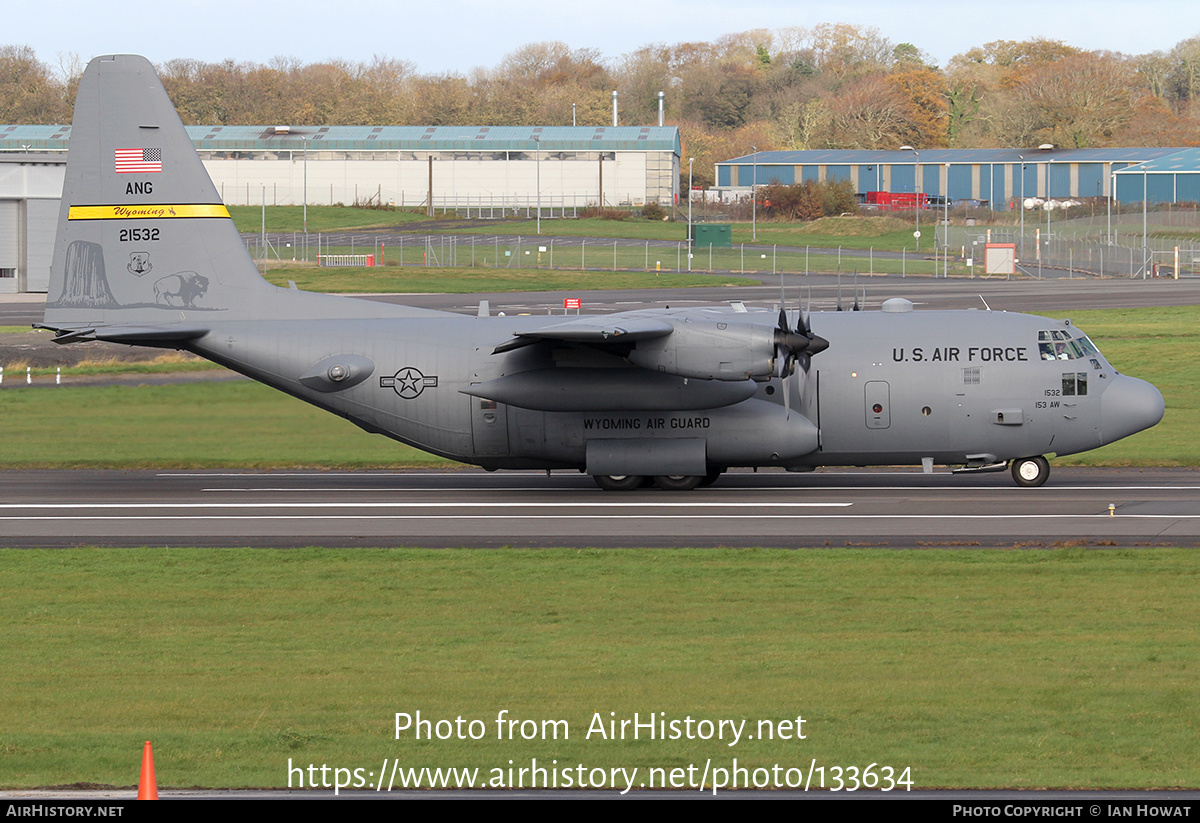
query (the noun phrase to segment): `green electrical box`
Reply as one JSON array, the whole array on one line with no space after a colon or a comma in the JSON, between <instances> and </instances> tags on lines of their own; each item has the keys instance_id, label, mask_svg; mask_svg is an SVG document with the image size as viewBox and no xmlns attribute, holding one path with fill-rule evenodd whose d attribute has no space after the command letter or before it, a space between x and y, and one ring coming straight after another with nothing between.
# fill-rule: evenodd
<instances>
[{"instance_id":1,"label":"green electrical box","mask_svg":"<svg viewBox=\"0 0 1200 823\"><path fill-rule=\"evenodd\" d=\"M703 248L711 246L717 248L728 248L732 246L731 236L732 238L731 224L699 224L691 223L693 245L697 248Z\"/></svg>"}]
</instances>

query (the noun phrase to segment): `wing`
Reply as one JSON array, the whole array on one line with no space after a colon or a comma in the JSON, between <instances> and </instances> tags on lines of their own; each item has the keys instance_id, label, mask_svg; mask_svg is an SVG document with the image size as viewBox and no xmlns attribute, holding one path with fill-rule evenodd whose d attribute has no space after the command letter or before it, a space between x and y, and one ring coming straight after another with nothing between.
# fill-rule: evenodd
<instances>
[{"instance_id":1,"label":"wing","mask_svg":"<svg viewBox=\"0 0 1200 823\"><path fill-rule=\"evenodd\" d=\"M621 356L631 363L653 371L688 378L735 381L764 380L790 372L792 359L802 352L817 353L829 345L802 324L794 331L789 327L785 312L780 312L778 320L769 312L706 307L694 309L628 312L604 316L592 316L521 331L495 348L494 353L501 354L541 342L573 343L602 349Z\"/></svg>"},{"instance_id":2,"label":"wing","mask_svg":"<svg viewBox=\"0 0 1200 823\"><path fill-rule=\"evenodd\" d=\"M559 341L602 346L623 346L641 340L665 337L674 333L675 325L666 319L631 313L621 313L603 317L587 317L552 325L531 331L519 332L511 339L497 346L493 353L499 354L543 341Z\"/></svg>"}]
</instances>

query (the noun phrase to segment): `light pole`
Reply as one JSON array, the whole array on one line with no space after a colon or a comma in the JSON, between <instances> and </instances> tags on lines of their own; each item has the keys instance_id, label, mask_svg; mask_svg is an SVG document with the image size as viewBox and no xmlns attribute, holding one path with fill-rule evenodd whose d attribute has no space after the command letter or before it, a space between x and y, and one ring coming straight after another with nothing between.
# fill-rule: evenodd
<instances>
[{"instance_id":1,"label":"light pole","mask_svg":"<svg viewBox=\"0 0 1200 823\"><path fill-rule=\"evenodd\" d=\"M1110 190L1109 196L1107 199L1107 227L1108 243L1111 247L1113 243L1112 228L1112 204L1115 197L1115 175L1111 165L1109 166Z\"/></svg>"},{"instance_id":2,"label":"light pole","mask_svg":"<svg viewBox=\"0 0 1200 823\"><path fill-rule=\"evenodd\" d=\"M1047 214L1046 253L1048 254L1050 243L1051 221L1051 214L1052 210L1051 201L1051 191L1050 187L1051 175L1052 170L1050 165L1055 161L1052 159L1048 161L1047 172L1045 209Z\"/></svg>"},{"instance_id":3,"label":"light pole","mask_svg":"<svg viewBox=\"0 0 1200 823\"><path fill-rule=\"evenodd\" d=\"M757 151L756 146L752 146L753 155L752 166L753 170L752 175L751 195L752 197L752 240L756 240L756 195L757 173Z\"/></svg>"},{"instance_id":4,"label":"light pole","mask_svg":"<svg viewBox=\"0 0 1200 823\"><path fill-rule=\"evenodd\" d=\"M689 169L688 198L688 271L691 271L693 236L692 213L692 179L694 158L689 157L688 162Z\"/></svg>"},{"instance_id":5,"label":"light pole","mask_svg":"<svg viewBox=\"0 0 1200 823\"><path fill-rule=\"evenodd\" d=\"M304 259L307 263L308 242L307 221L307 137L301 137L303 148L303 213L304 253Z\"/></svg>"},{"instance_id":6,"label":"light pole","mask_svg":"<svg viewBox=\"0 0 1200 823\"><path fill-rule=\"evenodd\" d=\"M1142 263L1143 275L1143 279L1146 279L1146 275L1148 255L1148 216L1147 211L1148 197L1147 174L1147 168L1143 163L1143 259Z\"/></svg>"},{"instance_id":7,"label":"light pole","mask_svg":"<svg viewBox=\"0 0 1200 823\"><path fill-rule=\"evenodd\" d=\"M1024 159L1023 155L1019 154L1021 183L1020 190L1021 192L1019 205L1020 211L1020 259L1024 261L1024 219L1025 203L1024 190L1025 168Z\"/></svg>"},{"instance_id":8,"label":"light pole","mask_svg":"<svg viewBox=\"0 0 1200 823\"><path fill-rule=\"evenodd\" d=\"M949 181L951 164L946 162L946 185L943 192L944 206L944 241L945 245L944 264L944 276L948 279L949 235L949 221L948 217L949 201Z\"/></svg>"},{"instance_id":9,"label":"light pole","mask_svg":"<svg viewBox=\"0 0 1200 823\"><path fill-rule=\"evenodd\" d=\"M540 216L541 218L540 206L540 136L534 136L533 139L535 143L535 180L537 211L537 226L536 233L540 236Z\"/></svg>"},{"instance_id":10,"label":"light pole","mask_svg":"<svg viewBox=\"0 0 1200 823\"><path fill-rule=\"evenodd\" d=\"M915 159L914 168L914 184L916 196L916 201L914 207L915 228L914 232L915 244L915 251L919 253L919 244L920 232L919 225L920 197L921 186L920 185L920 174L919 153L913 146L903 145L900 150L912 151Z\"/></svg>"}]
</instances>

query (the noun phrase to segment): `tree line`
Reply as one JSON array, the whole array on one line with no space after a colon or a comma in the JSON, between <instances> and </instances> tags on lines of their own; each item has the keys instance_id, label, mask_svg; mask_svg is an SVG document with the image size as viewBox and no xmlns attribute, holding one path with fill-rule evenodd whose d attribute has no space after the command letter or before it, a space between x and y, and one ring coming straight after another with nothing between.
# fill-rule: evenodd
<instances>
[{"instance_id":1,"label":"tree line","mask_svg":"<svg viewBox=\"0 0 1200 823\"><path fill-rule=\"evenodd\" d=\"M836 24L726 34L715 41L649 45L613 59L559 42L530 43L515 50L491 68L476 68L465 74L421 74L410 62L379 56L367 62L335 61L308 63L280 57L266 63L172 59L157 67L169 94L187 124L393 125L611 125L611 92L618 90L622 125L657 125L659 91L665 92L666 124L679 126L685 157L695 157L694 183L712 185L714 163L757 150L1018 147L1049 143L1064 147L1200 145L1200 34L1169 49L1141 55L1079 49L1058 40L995 41L964 51L940 67L912 43L893 43L873 27ZM49 66L26 46L0 46L0 123L68 123L83 62L72 54Z\"/></svg>"}]
</instances>

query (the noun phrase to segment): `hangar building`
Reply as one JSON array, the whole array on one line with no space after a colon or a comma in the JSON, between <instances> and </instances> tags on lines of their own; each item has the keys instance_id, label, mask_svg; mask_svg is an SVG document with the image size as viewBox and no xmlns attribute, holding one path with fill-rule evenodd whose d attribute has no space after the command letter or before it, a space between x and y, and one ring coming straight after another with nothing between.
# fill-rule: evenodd
<instances>
[{"instance_id":1,"label":"hangar building","mask_svg":"<svg viewBox=\"0 0 1200 823\"><path fill-rule=\"evenodd\" d=\"M256 205L343 204L375 200L399 206L427 206L431 194L436 208L523 207L537 203L539 191L543 207L559 206L670 204L677 194L681 148L678 130L673 127L598 127L248 126L187 126L187 130L226 205ZM0 152L66 152L70 126L0 126Z\"/></svg>"},{"instance_id":2,"label":"hangar building","mask_svg":"<svg viewBox=\"0 0 1200 823\"><path fill-rule=\"evenodd\" d=\"M973 200L997 210L1012 208L1017 201L1030 198L1052 199L1111 197L1124 204L1146 200L1151 203L1200 202L1200 150L1176 148L1047 149L973 149L769 151L736 158L716 164L717 190L735 192L747 190L753 185L792 184L808 181L849 180L861 196L868 192L917 193L953 201Z\"/></svg>"},{"instance_id":3,"label":"hangar building","mask_svg":"<svg viewBox=\"0 0 1200 823\"><path fill-rule=\"evenodd\" d=\"M673 127L510 127L334 126L326 127L190 126L186 128L226 205L274 205L379 203L413 207L431 204L436 208L481 211L486 215L501 216L505 210L550 209L673 203L677 199L681 151L678 130ZM46 291L71 126L0 125L0 292Z\"/></svg>"},{"instance_id":4,"label":"hangar building","mask_svg":"<svg viewBox=\"0 0 1200 823\"><path fill-rule=\"evenodd\" d=\"M29 153L8 154L0 153L0 294L47 290L65 171L65 154Z\"/></svg>"}]
</instances>

